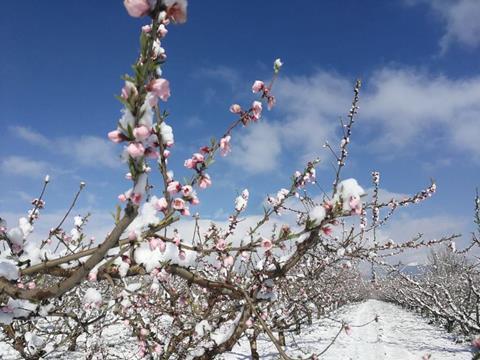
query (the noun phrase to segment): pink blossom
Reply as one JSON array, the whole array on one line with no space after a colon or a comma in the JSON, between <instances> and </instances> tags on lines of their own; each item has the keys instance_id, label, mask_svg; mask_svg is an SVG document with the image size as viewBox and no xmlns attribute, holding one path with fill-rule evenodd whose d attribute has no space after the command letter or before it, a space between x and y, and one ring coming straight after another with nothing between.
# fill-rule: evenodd
<instances>
[{"instance_id":1,"label":"pink blossom","mask_svg":"<svg viewBox=\"0 0 480 360\"><path fill-rule=\"evenodd\" d=\"M130 81L126 81L124 86L122 89L121 93L121 97L124 99L128 99L131 95L136 96L138 95L138 91L134 84Z\"/></svg>"},{"instance_id":2,"label":"pink blossom","mask_svg":"<svg viewBox=\"0 0 480 360\"><path fill-rule=\"evenodd\" d=\"M158 199L154 205L155 209L158 211L163 211L167 210L168 206L168 203L164 196L163 198Z\"/></svg>"},{"instance_id":3,"label":"pink blossom","mask_svg":"<svg viewBox=\"0 0 480 360\"><path fill-rule=\"evenodd\" d=\"M147 87L149 91L153 92L152 93L163 101L166 102L170 96L170 92L169 81L165 79L161 78L159 79L155 79L151 81Z\"/></svg>"},{"instance_id":4,"label":"pink blossom","mask_svg":"<svg viewBox=\"0 0 480 360\"><path fill-rule=\"evenodd\" d=\"M192 186L188 185L186 185L182 187L181 191L184 197L191 197L193 193L193 189Z\"/></svg>"},{"instance_id":5,"label":"pink blossom","mask_svg":"<svg viewBox=\"0 0 480 360\"><path fill-rule=\"evenodd\" d=\"M148 147L145 151L145 156L149 158L150 159L158 159L160 155L156 150L156 149L152 147Z\"/></svg>"},{"instance_id":6,"label":"pink blossom","mask_svg":"<svg viewBox=\"0 0 480 360\"><path fill-rule=\"evenodd\" d=\"M220 140L220 144L221 154L222 156L226 156L231 150L230 144L231 136L229 135L227 135Z\"/></svg>"},{"instance_id":7,"label":"pink blossom","mask_svg":"<svg viewBox=\"0 0 480 360\"><path fill-rule=\"evenodd\" d=\"M124 5L129 15L133 17L141 17L147 15L150 11L150 5L148 0L124 0Z\"/></svg>"},{"instance_id":8,"label":"pink blossom","mask_svg":"<svg viewBox=\"0 0 480 360\"><path fill-rule=\"evenodd\" d=\"M325 235L329 236L331 235L333 231L332 228L327 226L328 227L324 227L323 226L322 231Z\"/></svg>"},{"instance_id":9,"label":"pink blossom","mask_svg":"<svg viewBox=\"0 0 480 360\"><path fill-rule=\"evenodd\" d=\"M154 352L158 354L164 353L163 352L163 348L160 344L156 344L154 348Z\"/></svg>"},{"instance_id":10,"label":"pink blossom","mask_svg":"<svg viewBox=\"0 0 480 360\"><path fill-rule=\"evenodd\" d=\"M150 33L152 29L152 26L150 25L146 25L142 26L142 31L145 33Z\"/></svg>"},{"instance_id":11,"label":"pink blossom","mask_svg":"<svg viewBox=\"0 0 480 360\"><path fill-rule=\"evenodd\" d=\"M150 131L147 126L142 125L142 126L137 127L133 130L133 134L136 140L138 141L142 141L146 139L150 136Z\"/></svg>"},{"instance_id":12,"label":"pink blossom","mask_svg":"<svg viewBox=\"0 0 480 360\"><path fill-rule=\"evenodd\" d=\"M352 334L352 330L351 326L347 324L347 325L344 326L344 330L347 335L351 335Z\"/></svg>"},{"instance_id":13,"label":"pink blossom","mask_svg":"<svg viewBox=\"0 0 480 360\"><path fill-rule=\"evenodd\" d=\"M262 238L261 245L266 251L270 250L272 248L273 244L271 240L267 238Z\"/></svg>"},{"instance_id":14,"label":"pink blossom","mask_svg":"<svg viewBox=\"0 0 480 360\"><path fill-rule=\"evenodd\" d=\"M149 246L151 251L153 251L159 247L160 245L161 239L157 238L151 238L149 241Z\"/></svg>"},{"instance_id":15,"label":"pink blossom","mask_svg":"<svg viewBox=\"0 0 480 360\"><path fill-rule=\"evenodd\" d=\"M131 241L133 241L137 239L137 236L135 232L134 231L130 231L128 235L128 239Z\"/></svg>"},{"instance_id":16,"label":"pink blossom","mask_svg":"<svg viewBox=\"0 0 480 360\"><path fill-rule=\"evenodd\" d=\"M360 215L362 210L362 204L359 197L355 196L353 196L350 198L349 205L352 210L352 214Z\"/></svg>"},{"instance_id":17,"label":"pink blossom","mask_svg":"<svg viewBox=\"0 0 480 360\"><path fill-rule=\"evenodd\" d=\"M157 32L161 37L165 37L167 35L168 31L165 25L164 24L160 24L158 28Z\"/></svg>"},{"instance_id":18,"label":"pink blossom","mask_svg":"<svg viewBox=\"0 0 480 360\"><path fill-rule=\"evenodd\" d=\"M479 350L480 350L480 337L476 337L478 338L473 339L471 344L472 344L473 347Z\"/></svg>"},{"instance_id":19,"label":"pink blossom","mask_svg":"<svg viewBox=\"0 0 480 360\"><path fill-rule=\"evenodd\" d=\"M128 199L127 198L125 194L122 194L118 195L118 199L120 202L124 202Z\"/></svg>"},{"instance_id":20,"label":"pink blossom","mask_svg":"<svg viewBox=\"0 0 480 360\"><path fill-rule=\"evenodd\" d=\"M187 159L186 161L185 159L184 166L189 169L192 169L196 166L196 162L192 159Z\"/></svg>"},{"instance_id":21,"label":"pink blossom","mask_svg":"<svg viewBox=\"0 0 480 360\"><path fill-rule=\"evenodd\" d=\"M169 157L170 155L170 151L168 150L164 150L163 155L163 156L165 159Z\"/></svg>"},{"instance_id":22,"label":"pink blossom","mask_svg":"<svg viewBox=\"0 0 480 360\"><path fill-rule=\"evenodd\" d=\"M108 134L108 138L113 142L115 143L119 143L125 140L125 138L121 132L117 130L113 130L115 131L110 131Z\"/></svg>"},{"instance_id":23,"label":"pink blossom","mask_svg":"<svg viewBox=\"0 0 480 360\"><path fill-rule=\"evenodd\" d=\"M204 158L203 154L199 153L195 153L191 156L193 157L190 159L185 160L184 165L187 168L191 169L195 168L198 163L202 163L204 162Z\"/></svg>"},{"instance_id":24,"label":"pink blossom","mask_svg":"<svg viewBox=\"0 0 480 360\"><path fill-rule=\"evenodd\" d=\"M179 259L183 261L186 259L186 255L185 251L181 250L180 250L178 254Z\"/></svg>"},{"instance_id":25,"label":"pink blossom","mask_svg":"<svg viewBox=\"0 0 480 360\"><path fill-rule=\"evenodd\" d=\"M2 306L4 307L0 307L0 311L6 313L13 313L14 311L14 309L10 306Z\"/></svg>"},{"instance_id":26,"label":"pink blossom","mask_svg":"<svg viewBox=\"0 0 480 360\"><path fill-rule=\"evenodd\" d=\"M29 281L26 285L28 289L33 289L37 286L36 285L32 280L30 283Z\"/></svg>"},{"instance_id":27,"label":"pink blossom","mask_svg":"<svg viewBox=\"0 0 480 360\"><path fill-rule=\"evenodd\" d=\"M212 149L211 148L207 146L204 146L200 148L200 150L202 154L206 154L210 153Z\"/></svg>"},{"instance_id":28,"label":"pink blossom","mask_svg":"<svg viewBox=\"0 0 480 360\"><path fill-rule=\"evenodd\" d=\"M174 20L174 22L179 23L185 23L187 19L187 1L185 0L166 0L165 3L167 6L167 17Z\"/></svg>"},{"instance_id":29,"label":"pink blossom","mask_svg":"<svg viewBox=\"0 0 480 360\"><path fill-rule=\"evenodd\" d=\"M182 188L179 182L177 181L172 181L168 184L167 189L167 191L171 194L178 193L181 189Z\"/></svg>"},{"instance_id":30,"label":"pink blossom","mask_svg":"<svg viewBox=\"0 0 480 360\"><path fill-rule=\"evenodd\" d=\"M254 101L252 104L252 117L254 120L258 120L261 116L262 110L262 103L259 101Z\"/></svg>"},{"instance_id":31,"label":"pink blossom","mask_svg":"<svg viewBox=\"0 0 480 360\"><path fill-rule=\"evenodd\" d=\"M158 248L162 254L163 253L164 253L166 249L166 243L164 241L160 241L158 244Z\"/></svg>"},{"instance_id":32,"label":"pink blossom","mask_svg":"<svg viewBox=\"0 0 480 360\"><path fill-rule=\"evenodd\" d=\"M216 248L220 251L224 251L226 248L226 241L223 239L218 239L217 243L216 244Z\"/></svg>"},{"instance_id":33,"label":"pink blossom","mask_svg":"<svg viewBox=\"0 0 480 360\"><path fill-rule=\"evenodd\" d=\"M271 110L273 108L276 103L276 99L273 95L269 95L271 96L268 96L267 100L267 104L268 110Z\"/></svg>"},{"instance_id":34,"label":"pink blossom","mask_svg":"<svg viewBox=\"0 0 480 360\"><path fill-rule=\"evenodd\" d=\"M233 113L238 114L242 112L242 110L241 106L237 104L232 104L234 105L231 105L229 110Z\"/></svg>"},{"instance_id":35,"label":"pink blossom","mask_svg":"<svg viewBox=\"0 0 480 360\"><path fill-rule=\"evenodd\" d=\"M149 330L144 328L143 328L141 329L140 330L140 336L145 337L149 334Z\"/></svg>"},{"instance_id":36,"label":"pink blossom","mask_svg":"<svg viewBox=\"0 0 480 360\"><path fill-rule=\"evenodd\" d=\"M185 201L183 199L179 198L175 198L172 203L173 208L176 210L183 210L185 207Z\"/></svg>"},{"instance_id":37,"label":"pink blossom","mask_svg":"<svg viewBox=\"0 0 480 360\"><path fill-rule=\"evenodd\" d=\"M253 85L252 88L252 92L254 93L258 93L258 92L263 90L265 86L264 82L259 80L256 80Z\"/></svg>"},{"instance_id":38,"label":"pink blossom","mask_svg":"<svg viewBox=\"0 0 480 360\"><path fill-rule=\"evenodd\" d=\"M198 205L200 202L199 198L195 195L194 195L189 199L191 200L189 200L192 205Z\"/></svg>"},{"instance_id":39,"label":"pink blossom","mask_svg":"<svg viewBox=\"0 0 480 360\"><path fill-rule=\"evenodd\" d=\"M94 282L97 281L97 272L95 272L91 271L90 273L89 271L88 277L88 281Z\"/></svg>"},{"instance_id":40,"label":"pink blossom","mask_svg":"<svg viewBox=\"0 0 480 360\"><path fill-rule=\"evenodd\" d=\"M154 94L152 92L148 92L146 97L146 101L148 101L149 106L153 108L157 106L158 101L158 97Z\"/></svg>"},{"instance_id":41,"label":"pink blossom","mask_svg":"<svg viewBox=\"0 0 480 360\"><path fill-rule=\"evenodd\" d=\"M234 260L233 256L227 256L223 261L223 263L225 267L229 267L233 266L234 262Z\"/></svg>"},{"instance_id":42,"label":"pink blossom","mask_svg":"<svg viewBox=\"0 0 480 360\"><path fill-rule=\"evenodd\" d=\"M192 161L193 160L197 163L203 163L204 161L204 156L202 154L198 153L194 153L192 157Z\"/></svg>"},{"instance_id":43,"label":"pink blossom","mask_svg":"<svg viewBox=\"0 0 480 360\"><path fill-rule=\"evenodd\" d=\"M145 152L145 150L144 146L140 143L133 143L133 142L128 145L127 150L128 154L133 158L137 158L143 156Z\"/></svg>"},{"instance_id":44,"label":"pink blossom","mask_svg":"<svg viewBox=\"0 0 480 360\"><path fill-rule=\"evenodd\" d=\"M184 216L189 216L191 215L190 211L188 207L183 208L185 209L180 210L180 214Z\"/></svg>"},{"instance_id":45,"label":"pink blossom","mask_svg":"<svg viewBox=\"0 0 480 360\"><path fill-rule=\"evenodd\" d=\"M144 196L140 193L133 193L130 198L133 203L137 205L140 204L141 201L143 197Z\"/></svg>"},{"instance_id":46,"label":"pink blossom","mask_svg":"<svg viewBox=\"0 0 480 360\"><path fill-rule=\"evenodd\" d=\"M247 327L251 327L253 326L253 322L252 318L249 318L245 323L245 324Z\"/></svg>"},{"instance_id":47,"label":"pink blossom","mask_svg":"<svg viewBox=\"0 0 480 360\"><path fill-rule=\"evenodd\" d=\"M199 184L200 188L204 189L210 186L211 186L212 182L209 175L207 174L205 174L201 176L199 180Z\"/></svg>"}]
</instances>

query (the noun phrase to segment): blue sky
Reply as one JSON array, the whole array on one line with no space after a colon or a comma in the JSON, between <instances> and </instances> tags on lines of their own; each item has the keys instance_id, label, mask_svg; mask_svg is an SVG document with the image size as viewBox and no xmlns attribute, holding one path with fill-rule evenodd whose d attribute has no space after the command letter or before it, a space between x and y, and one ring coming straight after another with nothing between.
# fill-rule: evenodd
<instances>
[{"instance_id":1,"label":"blue sky","mask_svg":"<svg viewBox=\"0 0 480 360\"><path fill-rule=\"evenodd\" d=\"M320 184L327 188L332 180L331 159L321 147L326 139L335 144L338 137L338 118L348 111L353 83L358 76L363 80L360 114L345 176L354 176L366 188L370 187L370 171L375 170L382 172L382 187L390 193L410 194L428 185L430 178L437 180L439 192L435 197L418 207L402 210L389 229L391 237L401 237L420 232L437 236L442 233L471 231L474 188L479 185L480 143L480 23L480 3L475 0L379 0L307 1L299 3L283 1L192 1L189 5L189 20L184 26L172 26L164 44L169 58L163 72L171 82L172 96L166 105L176 137L171 163L178 177L189 173L179 165L212 136L219 136L234 118L227 110L231 103L249 104L253 99L250 88L254 79L269 80L273 60L280 56L285 64L277 88L278 106L264 117L259 124L235 133L231 158L220 159L210 173L216 186L200 194L203 203L199 209L206 218L220 218L231 209L236 193L247 186L252 194L250 214L259 213L266 194L288 185L288 177L307 160L318 154L325 161L318 174ZM139 27L148 19L132 19L126 14L121 1L27 1L3 3L0 18L0 92L2 140L0 144L0 215L10 220L28 210L29 200L40 190L42 177L48 172L53 177L47 201L50 222L68 205L81 180L89 184L79 203L79 211L92 211L98 220L92 222L92 233L107 229L108 212L115 206L117 194L130 187L123 177L125 169L116 159L122 148L106 142L106 133L115 128L122 105L114 97L122 86L121 75L129 72L138 50Z\"/></svg>"}]
</instances>

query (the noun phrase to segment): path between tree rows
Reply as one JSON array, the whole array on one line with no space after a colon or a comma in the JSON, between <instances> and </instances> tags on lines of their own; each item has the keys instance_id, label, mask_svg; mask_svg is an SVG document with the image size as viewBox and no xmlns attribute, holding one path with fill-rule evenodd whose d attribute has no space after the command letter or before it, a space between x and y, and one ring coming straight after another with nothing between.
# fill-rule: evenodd
<instances>
[{"instance_id":1,"label":"path between tree rows","mask_svg":"<svg viewBox=\"0 0 480 360\"><path fill-rule=\"evenodd\" d=\"M320 358L328 360L415 360L421 360L425 354L431 354L431 360L472 360L472 355L467 344L454 344L453 337L444 331L428 323L422 318L395 305L375 300L369 300L363 303L347 306L337 311L335 317L353 325L351 334L347 335L343 330L332 347ZM298 336L287 336L288 354L292 356L303 354L297 349L320 352L328 344L338 331L341 325L331 320L322 320L315 323ZM242 340L233 350L230 354L220 357L225 360L242 359L250 359L250 352L248 342ZM278 359L278 354L273 346L262 338L257 342L261 359ZM374 319L375 315L379 315L379 321L359 328L354 326L364 324Z\"/></svg>"}]
</instances>

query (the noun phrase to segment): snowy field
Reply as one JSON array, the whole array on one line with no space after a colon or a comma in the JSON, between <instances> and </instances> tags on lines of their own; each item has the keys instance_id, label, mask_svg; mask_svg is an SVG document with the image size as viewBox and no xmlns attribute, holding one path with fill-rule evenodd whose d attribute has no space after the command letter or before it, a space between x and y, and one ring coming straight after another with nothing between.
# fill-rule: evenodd
<instances>
[{"instance_id":1,"label":"snowy field","mask_svg":"<svg viewBox=\"0 0 480 360\"><path fill-rule=\"evenodd\" d=\"M328 360L381 360L421 360L424 355L431 354L431 360L441 360L454 359L471 360L472 356L468 345L455 344L451 335L433 326L426 323L424 319L397 306L376 300L370 300L363 303L344 307L338 311L335 318L346 322L352 325L352 332L348 336L343 330L333 346L320 358ZM290 345L288 355L303 355L302 351L307 352L320 352L327 346L338 331L341 325L331 320L322 320L303 332L301 336L287 337L287 345ZM249 341L243 341L233 349L231 354L220 357L227 360L242 359L250 359ZM259 353L262 359L279 359L274 346L265 341L259 340L258 345ZM379 321L359 328L354 326L364 324L374 319L375 315L379 315Z\"/></svg>"},{"instance_id":2,"label":"snowy field","mask_svg":"<svg viewBox=\"0 0 480 360\"><path fill-rule=\"evenodd\" d=\"M374 300L370 300L363 303L343 307L336 312L335 319L344 321L352 325L352 331L349 336L343 330L333 345L321 358L328 360L373 360L377 359L388 360L421 360L424 355L431 354L431 360L445 360L449 359L472 360L472 355L469 346L464 344L455 344L451 335L442 330L430 325L423 319L415 314L406 311L394 305ZM288 347L287 353L293 357L310 352L320 352L330 343L332 338L337 334L341 326L338 322L327 319L323 319L315 322L310 328L306 328L299 336L287 334L286 338ZM104 337L109 339L108 356L98 356L97 359L137 359L135 340L129 337L128 333L117 325L104 332ZM247 340L243 339L234 348L232 352L217 358L225 360L243 360L250 359L250 348ZM258 351L262 359L275 359L279 358L274 346L267 342L265 337L260 337L258 341ZM0 359L18 359L5 343L0 343ZM63 355L55 354L46 358L55 359L84 359L81 353L71 353ZM380 316L378 322L371 322L376 315ZM371 323L362 327L355 327L369 322Z\"/></svg>"}]
</instances>

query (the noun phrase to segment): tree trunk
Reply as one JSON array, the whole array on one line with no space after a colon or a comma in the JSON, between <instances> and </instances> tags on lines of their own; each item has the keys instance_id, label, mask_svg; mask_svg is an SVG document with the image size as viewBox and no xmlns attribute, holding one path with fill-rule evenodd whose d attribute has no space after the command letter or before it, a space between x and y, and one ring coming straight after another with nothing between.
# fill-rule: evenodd
<instances>
[{"instance_id":1,"label":"tree trunk","mask_svg":"<svg viewBox=\"0 0 480 360\"><path fill-rule=\"evenodd\" d=\"M250 345L251 353L251 359L254 360L258 360L260 359L259 355L257 351L257 339L258 333L255 331L253 335L248 337Z\"/></svg>"}]
</instances>

